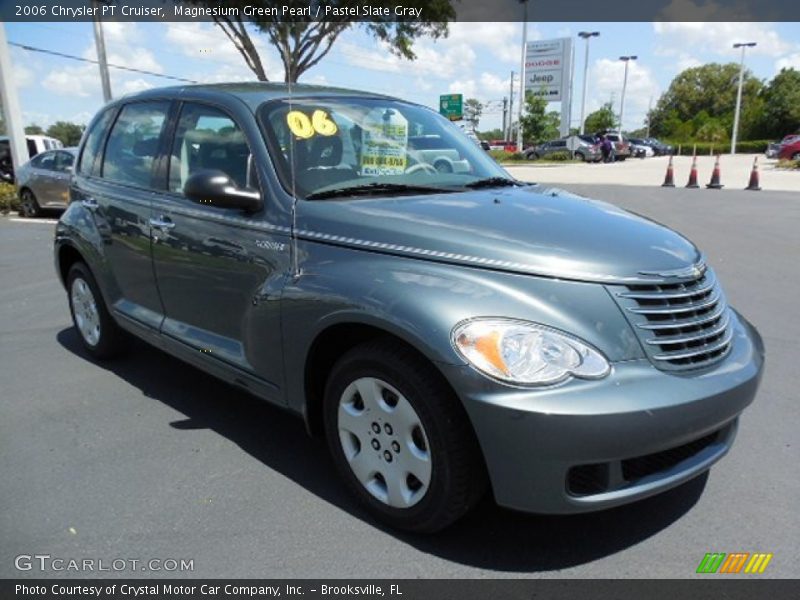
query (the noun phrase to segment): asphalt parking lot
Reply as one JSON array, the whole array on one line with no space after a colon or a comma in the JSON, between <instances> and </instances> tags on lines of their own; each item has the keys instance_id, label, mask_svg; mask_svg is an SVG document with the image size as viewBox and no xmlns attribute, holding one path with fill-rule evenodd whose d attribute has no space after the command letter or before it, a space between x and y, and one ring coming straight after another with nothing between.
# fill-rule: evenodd
<instances>
[{"instance_id":1,"label":"asphalt parking lot","mask_svg":"<svg viewBox=\"0 0 800 600\"><path fill-rule=\"evenodd\" d=\"M709 474L661 496L601 513L564 517L531 516L502 510L487 501L467 518L438 536L420 537L394 533L376 526L352 503L339 484L321 441L307 439L302 422L143 344L114 363L96 364L82 355L51 260L52 223L13 221L0 216L0 499L0 577L87 576L93 573L15 571L14 556L40 553L62 558L193 559L194 571L168 576L219 577L580 577L584 578L691 577L706 552L772 552L774 556L763 577L798 578L800 471L800 404L797 391L800 326L796 302L800 296L800 198L798 193L690 190L652 187L564 185L569 189L613 202L674 227L699 244L724 284L729 300L759 328L767 346L767 369L757 400L743 415L735 448ZM159 572L123 572L119 576L160 576Z\"/></svg>"}]
</instances>

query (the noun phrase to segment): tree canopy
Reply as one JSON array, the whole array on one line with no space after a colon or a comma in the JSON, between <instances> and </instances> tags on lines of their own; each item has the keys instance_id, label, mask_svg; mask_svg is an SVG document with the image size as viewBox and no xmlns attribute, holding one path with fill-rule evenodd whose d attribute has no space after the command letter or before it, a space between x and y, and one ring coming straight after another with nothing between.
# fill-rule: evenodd
<instances>
[{"instance_id":1,"label":"tree canopy","mask_svg":"<svg viewBox=\"0 0 800 600\"><path fill-rule=\"evenodd\" d=\"M470 124L473 129L477 129L484 107L482 103L478 100L473 98L469 98L464 101L463 108L463 118Z\"/></svg>"},{"instance_id":2,"label":"tree canopy","mask_svg":"<svg viewBox=\"0 0 800 600\"><path fill-rule=\"evenodd\" d=\"M524 114L521 119L524 140L528 143L538 143L559 137L559 124L560 118L558 113L554 111L548 112L546 111L548 103L544 97L530 93L526 94Z\"/></svg>"},{"instance_id":3,"label":"tree canopy","mask_svg":"<svg viewBox=\"0 0 800 600\"><path fill-rule=\"evenodd\" d=\"M61 141L66 147L77 146L83 133L85 126L63 121L58 121L47 128L46 135L53 137Z\"/></svg>"},{"instance_id":4,"label":"tree canopy","mask_svg":"<svg viewBox=\"0 0 800 600\"><path fill-rule=\"evenodd\" d=\"M413 48L413 41L422 35L437 38L447 35L449 21L455 19L455 11L450 0L408 0L403 7L423 9L424 22L411 16L395 16L393 10L397 3L393 0L375 0L369 4L374 8L390 7L389 16L376 16L369 21L354 21L352 17L329 17L315 21L308 20L307 16L290 17L280 16L261 16L245 17L213 16L214 20L241 54L246 64L260 81L269 81L263 62L246 26L251 24L257 32L264 34L278 51L284 68L284 82L296 82L301 75L320 61L330 50L340 34L353 26L360 26L377 39L386 43L390 53L411 60L416 58ZM228 0L226 6L239 8L239 15L243 15L244 6L266 9L279 5L274 0ZM329 0L324 8L344 11L362 6L364 0ZM295 9L308 8L308 0L284 0L280 5ZM212 8L219 5L216 0L183 0L189 3Z\"/></svg>"},{"instance_id":5,"label":"tree canopy","mask_svg":"<svg viewBox=\"0 0 800 600\"><path fill-rule=\"evenodd\" d=\"M586 117L584 129L586 133L593 133L608 129L614 129L618 122L613 109L611 102L607 102L599 109L591 113Z\"/></svg>"}]
</instances>

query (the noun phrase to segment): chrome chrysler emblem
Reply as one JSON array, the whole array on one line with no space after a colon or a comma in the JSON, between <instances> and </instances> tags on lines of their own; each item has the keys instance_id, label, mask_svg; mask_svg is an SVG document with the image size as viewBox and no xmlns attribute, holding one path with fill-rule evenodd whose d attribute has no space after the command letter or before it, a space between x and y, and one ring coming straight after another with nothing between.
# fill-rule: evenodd
<instances>
[{"instance_id":1,"label":"chrome chrysler emblem","mask_svg":"<svg viewBox=\"0 0 800 600\"><path fill-rule=\"evenodd\" d=\"M640 271L639 273L643 275L663 277L664 278L678 278L682 279L687 278L691 278L696 279L701 277L705 272L707 268L705 263L701 261L693 265L686 267L672 270L662 271Z\"/></svg>"}]
</instances>

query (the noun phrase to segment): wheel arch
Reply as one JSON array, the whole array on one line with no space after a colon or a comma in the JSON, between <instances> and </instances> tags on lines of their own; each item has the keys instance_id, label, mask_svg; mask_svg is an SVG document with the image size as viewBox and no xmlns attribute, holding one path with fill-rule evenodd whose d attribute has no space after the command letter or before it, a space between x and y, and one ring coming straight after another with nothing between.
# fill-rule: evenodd
<instances>
[{"instance_id":1,"label":"wheel arch","mask_svg":"<svg viewBox=\"0 0 800 600\"><path fill-rule=\"evenodd\" d=\"M411 340L410 336L401 334L379 324L352 319L327 325L316 334L305 356L302 379L304 401L303 414L309 433L316 438L322 436L324 430L322 421L324 388L333 366L340 357L353 348L366 342L380 339L403 346L431 365L433 371L457 398L456 391L438 367L435 358L424 351L425 345L421 340Z\"/></svg>"}]
</instances>

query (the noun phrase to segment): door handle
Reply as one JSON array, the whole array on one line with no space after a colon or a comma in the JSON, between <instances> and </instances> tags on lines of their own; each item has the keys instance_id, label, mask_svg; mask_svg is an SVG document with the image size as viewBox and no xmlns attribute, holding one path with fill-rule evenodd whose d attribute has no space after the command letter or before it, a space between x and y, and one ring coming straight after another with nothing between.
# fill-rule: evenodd
<instances>
[{"instance_id":1,"label":"door handle","mask_svg":"<svg viewBox=\"0 0 800 600\"><path fill-rule=\"evenodd\" d=\"M172 220L167 217L162 215L158 217L149 219L149 224L154 228L162 230L169 230L174 228L175 224Z\"/></svg>"},{"instance_id":2,"label":"door handle","mask_svg":"<svg viewBox=\"0 0 800 600\"><path fill-rule=\"evenodd\" d=\"M94 198L88 197L81 200L81 205L91 211L98 210L99 206L98 202Z\"/></svg>"}]
</instances>

